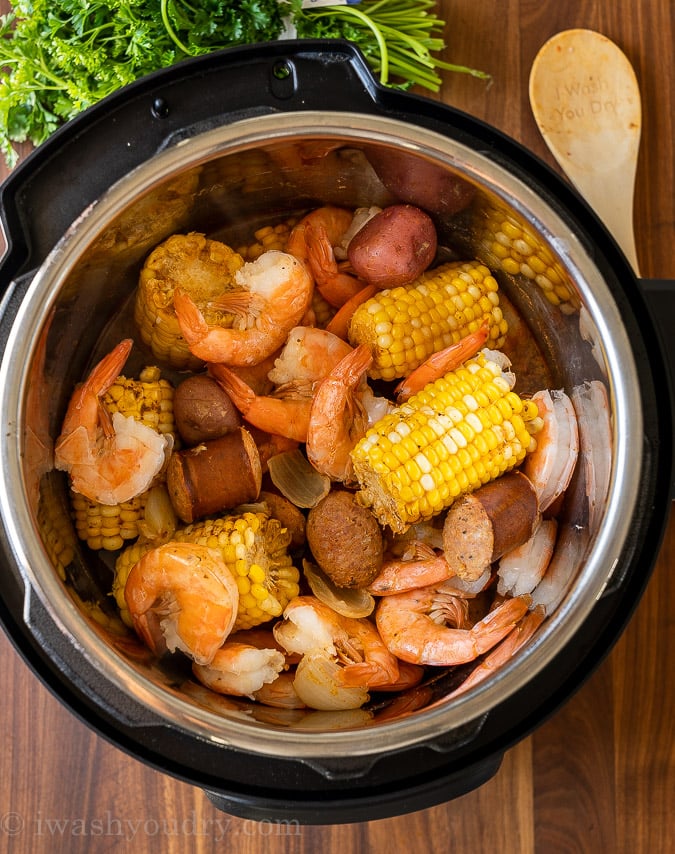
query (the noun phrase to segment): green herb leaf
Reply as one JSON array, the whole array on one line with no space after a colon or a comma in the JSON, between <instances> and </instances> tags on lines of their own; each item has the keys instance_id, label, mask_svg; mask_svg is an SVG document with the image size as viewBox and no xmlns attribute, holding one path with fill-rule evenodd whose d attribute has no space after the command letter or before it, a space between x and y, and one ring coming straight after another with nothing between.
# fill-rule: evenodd
<instances>
[{"instance_id":1,"label":"green herb leaf","mask_svg":"<svg viewBox=\"0 0 675 854\"><path fill-rule=\"evenodd\" d=\"M149 73L187 58L238 45L274 40L284 32L286 17L295 25L299 38L345 38L358 46L383 84L406 89L415 85L437 92L441 84L440 71L460 71L487 79L487 74L447 63L432 56L445 48L442 38L445 23L433 14L434 0L364 0L356 5L327 6L303 10L301 0L11 0L13 13L0 16L0 150L11 168L18 158L12 144L28 140L38 146L63 123L121 87Z\"/></svg>"}]
</instances>

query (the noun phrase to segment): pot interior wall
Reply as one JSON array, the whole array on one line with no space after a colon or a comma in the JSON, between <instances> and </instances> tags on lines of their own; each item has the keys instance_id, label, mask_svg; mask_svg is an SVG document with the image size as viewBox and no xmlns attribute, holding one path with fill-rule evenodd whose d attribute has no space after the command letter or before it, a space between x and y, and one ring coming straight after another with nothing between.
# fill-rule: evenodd
<instances>
[{"instance_id":1,"label":"pot interior wall","mask_svg":"<svg viewBox=\"0 0 675 854\"><path fill-rule=\"evenodd\" d=\"M133 321L133 299L140 269L150 250L172 233L198 231L236 246L251 242L255 229L283 221L323 204L357 207L404 201L424 206L434 218L439 236L439 258L452 259L480 258L494 272L503 294L503 309L513 331L508 344L521 393L532 393L543 387L568 389L591 380L604 380L606 368L602 351L594 352L580 330L580 310L585 299L572 272L554 248L555 240L506 198L458 164L435 162L422 150L407 149L402 155L396 143L337 133L305 135L296 131L292 138L236 146L202 156L199 161L161 177L134 197L112 194L111 215L83 237L67 235L65 247L73 255L53 290L53 302L35 348L25 411L26 489L43 543L65 593L76 602L84 624L114 650L141 680L147 680L168 696L228 718L244 719L258 726L303 728L313 726L307 713L284 714L247 702L235 702L207 692L192 682L188 665L180 660L158 664L120 621L110 595L114 555L91 552L76 539L64 475L51 470L42 452L58 434L68 398L89 367L124 336L137 340L126 371L129 375L155 360L138 340ZM586 545L591 548L595 531L588 531L589 517L583 483L570 490L559 517L567 527L582 526L589 534ZM376 724L391 702L381 698L373 708L324 720L325 729ZM471 667L450 669L431 683L426 706L437 701L462 680ZM177 383L183 376L169 368L163 374ZM586 550L580 550L578 570Z\"/></svg>"}]
</instances>

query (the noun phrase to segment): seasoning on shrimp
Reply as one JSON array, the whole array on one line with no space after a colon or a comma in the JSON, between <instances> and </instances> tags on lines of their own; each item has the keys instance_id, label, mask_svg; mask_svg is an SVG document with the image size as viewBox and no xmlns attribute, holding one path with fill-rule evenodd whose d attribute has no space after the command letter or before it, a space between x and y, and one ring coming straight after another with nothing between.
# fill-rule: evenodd
<instances>
[{"instance_id":1,"label":"seasoning on shrimp","mask_svg":"<svg viewBox=\"0 0 675 854\"><path fill-rule=\"evenodd\" d=\"M236 317L232 328L210 325L195 302L183 288L176 288L173 295L174 304L181 331L193 355L202 360L240 366L256 365L280 347L285 341L290 330L300 322L311 303L313 282L304 265L290 254L271 249L254 261L245 263L235 274L235 283L238 288L210 300L210 305Z\"/></svg>"},{"instance_id":2,"label":"seasoning on shrimp","mask_svg":"<svg viewBox=\"0 0 675 854\"><path fill-rule=\"evenodd\" d=\"M317 388L312 401L307 436L306 448L308 459L318 471L337 481L348 481L353 479L353 468L350 454L356 443L365 433L368 426L368 414L360 395L360 389L365 383L365 373L373 359L367 346L360 345L341 360Z\"/></svg>"},{"instance_id":3,"label":"seasoning on shrimp","mask_svg":"<svg viewBox=\"0 0 675 854\"><path fill-rule=\"evenodd\" d=\"M199 664L209 664L234 627L238 609L239 593L236 581L220 553L215 549L190 543L169 542L146 552L130 571L124 589L125 600L136 631L152 651L159 656L168 651L180 650Z\"/></svg>"},{"instance_id":4,"label":"seasoning on shrimp","mask_svg":"<svg viewBox=\"0 0 675 854\"><path fill-rule=\"evenodd\" d=\"M381 598L376 610L376 622L381 638L388 650L402 660L416 664L440 666L458 665L469 662L491 649L509 633L528 610L531 597L517 597L506 600L472 626L456 628L446 625L445 620L449 613L456 620L456 597L441 585L431 585L408 592Z\"/></svg>"},{"instance_id":5,"label":"seasoning on shrimp","mask_svg":"<svg viewBox=\"0 0 675 854\"><path fill-rule=\"evenodd\" d=\"M129 501L147 490L162 469L173 444L172 435L165 435L133 418L115 412L111 417L101 403L101 398L116 380L125 365L133 343L130 339L124 339L97 364L82 385L77 388L70 400L59 437L56 443L54 459L56 468L68 472L73 490L100 504L114 505Z\"/></svg>"},{"instance_id":6,"label":"seasoning on shrimp","mask_svg":"<svg viewBox=\"0 0 675 854\"><path fill-rule=\"evenodd\" d=\"M354 214L346 209L329 205L315 209L305 216L293 229L286 244L286 251L292 254L302 262L311 273L319 291L329 304L339 308L364 287L365 283L349 273L340 271L333 248L340 245L347 235L354 220Z\"/></svg>"}]
</instances>

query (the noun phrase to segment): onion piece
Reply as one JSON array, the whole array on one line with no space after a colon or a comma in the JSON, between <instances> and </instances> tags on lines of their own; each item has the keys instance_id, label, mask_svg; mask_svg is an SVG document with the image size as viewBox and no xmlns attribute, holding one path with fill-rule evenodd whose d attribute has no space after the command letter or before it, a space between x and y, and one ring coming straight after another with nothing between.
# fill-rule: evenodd
<instances>
[{"instance_id":1,"label":"onion piece","mask_svg":"<svg viewBox=\"0 0 675 854\"><path fill-rule=\"evenodd\" d=\"M272 481L282 494L286 498L299 508L312 508L323 498L328 494L331 488L331 482L328 477L318 472L309 462L302 452L297 448L271 457L268 462L269 473Z\"/></svg>"},{"instance_id":2,"label":"onion piece","mask_svg":"<svg viewBox=\"0 0 675 854\"><path fill-rule=\"evenodd\" d=\"M144 539L165 542L172 538L178 526L178 520L167 490L162 483L151 488L148 495L144 511L144 518L139 524L139 531Z\"/></svg>"},{"instance_id":3,"label":"onion piece","mask_svg":"<svg viewBox=\"0 0 675 854\"><path fill-rule=\"evenodd\" d=\"M369 698L367 688L359 686L343 686L339 680L340 666L325 650L318 650L305 654L297 666L295 679L293 685L298 696L310 708L322 711L334 711L360 708Z\"/></svg>"},{"instance_id":4,"label":"onion piece","mask_svg":"<svg viewBox=\"0 0 675 854\"><path fill-rule=\"evenodd\" d=\"M341 615L357 619L369 616L373 612L375 605L375 598L364 588L343 588L336 585L318 565L304 559L303 564L304 575L313 594L322 602Z\"/></svg>"}]
</instances>

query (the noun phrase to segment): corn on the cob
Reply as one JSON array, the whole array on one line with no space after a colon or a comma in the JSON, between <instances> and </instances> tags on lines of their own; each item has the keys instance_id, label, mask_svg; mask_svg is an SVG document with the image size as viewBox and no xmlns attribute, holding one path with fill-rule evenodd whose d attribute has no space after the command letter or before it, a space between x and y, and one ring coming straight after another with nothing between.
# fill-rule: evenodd
<instances>
[{"instance_id":1,"label":"corn on the cob","mask_svg":"<svg viewBox=\"0 0 675 854\"><path fill-rule=\"evenodd\" d=\"M352 451L354 472L360 486L359 499L371 509L382 525L388 525L396 533L401 533L414 523L429 519L449 507L456 498L474 490L518 465L534 445L527 424L537 417L536 403L525 402L512 390L499 365L481 353L457 370L430 384L374 425Z\"/></svg>"},{"instance_id":2,"label":"corn on the cob","mask_svg":"<svg viewBox=\"0 0 675 854\"><path fill-rule=\"evenodd\" d=\"M116 505L103 505L93 501L77 493L72 493L72 506L77 536L86 543L88 547L94 550L116 551L124 547L126 541L136 539L139 535L138 524L143 518L145 504L147 500L147 492L127 502Z\"/></svg>"},{"instance_id":3,"label":"corn on the cob","mask_svg":"<svg viewBox=\"0 0 675 854\"><path fill-rule=\"evenodd\" d=\"M173 541L194 543L218 549L236 580L239 591L239 609L233 631L254 627L281 615L286 605L299 591L299 572L288 553L291 535L280 521L261 512L246 512L241 514L199 521L177 531L173 537ZM131 625L124 598L124 585L131 569L144 553L157 543L139 542L125 550L117 559L113 592L123 619Z\"/></svg>"},{"instance_id":4,"label":"corn on the cob","mask_svg":"<svg viewBox=\"0 0 675 854\"><path fill-rule=\"evenodd\" d=\"M480 237L479 246L486 262L496 270L502 270L511 275L520 275L533 282L540 288L549 302L559 306L564 313L572 313L579 309L579 301L562 268L549 250L525 223L518 220L504 209L494 205L486 211L487 219L479 233Z\"/></svg>"},{"instance_id":5,"label":"corn on the cob","mask_svg":"<svg viewBox=\"0 0 675 854\"><path fill-rule=\"evenodd\" d=\"M162 434L176 436L173 408L174 387L167 379L162 378L160 369L156 366L147 366L140 373L138 379L127 378L121 374L102 397L102 403L112 416L115 411L127 416L132 416L143 424L156 430Z\"/></svg>"},{"instance_id":6,"label":"corn on the cob","mask_svg":"<svg viewBox=\"0 0 675 854\"><path fill-rule=\"evenodd\" d=\"M134 319L143 342L150 347L154 357L177 369L199 369L203 363L192 355L181 333L173 303L174 288L179 285L188 292L200 309L209 325L232 326L233 316L210 307L210 301L234 287L234 273L244 265L244 259L230 247L218 241L207 239L203 234L191 233L186 235L174 234L153 250L141 270L134 309Z\"/></svg>"},{"instance_id":7,"label":"corn on the cob","mask_svg":"<svg viewBox=\"0 0 675 854\"><path fill-rule=\"evenodd\" d=\"M176 435L173 411L174 388L169 381L161 377L160 369L155 366L148 366L141 371L137 380L120 375L101 398L102 404L111 415L115 412L130 416L165 435L172 435L176 443ZM103 505L93 501L80 494L71 491L71 501L77 535L92 549L113 551L123 548L126 542L139 536L140 528L143 524L149 491L119 505Z\"/></svg>"},{"instance_id":8,"label":"corn on the cob","mask_svg":"<svg viewBox=\"0 0 675 854\"><path fill-rule=\"evenodd\" d=\"M435 352L456 343L466 335L476 331L487 318L490 328L487 347L499 348L503 343L508 328L499 305L498 284L487 267L477 261L466 262L450 262L425 273L410 285L382 291L357 308L350 324L349 339L354 346L364 343L370 345L374 358L369 374L372 378L390 380L407 375Z\"/></svg>"},{"instance_id":9,"label":"corn on the cob","mask_svg":"<svg viewBox=\"0 0 675 854\"><path fill-rule=\"evenodd\" d=\"M64 507L63 498L57 487L53 473L48 473L41 478L40 487L37 520L43 542L52 563L62 581L66 579L66 568L73 560L75 553L76 542L67 512L67 503Z\"/></svg>"},{"instance_id":10,"label":"corn on the cob","mask_svg":"<svg viewBox=\"0 0 675 854\"><path fill-rule=\"evenodd\" d=\"M255 193L262 193L269 192L271 182L275 182L279 179L271 171L272 163L270 154L262 148L257 148L233 153L226 157L220 157L204 167L202 182L202 186L222 188L226 197L226 202L231 206L234 200L228 197L235 192L243 196Z\"/></svg>"}]
</instances>

